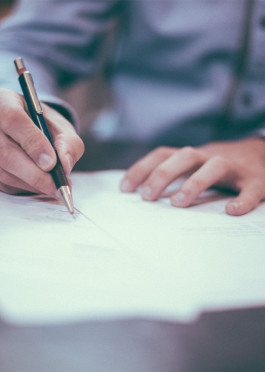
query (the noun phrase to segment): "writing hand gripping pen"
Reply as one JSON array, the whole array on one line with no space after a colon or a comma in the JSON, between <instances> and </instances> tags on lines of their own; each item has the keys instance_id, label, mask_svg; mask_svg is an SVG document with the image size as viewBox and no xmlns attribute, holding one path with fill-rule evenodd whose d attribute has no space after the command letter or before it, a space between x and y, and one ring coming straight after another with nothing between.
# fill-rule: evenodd
<instances>
[{"instance_id":1,"label":"writing hand gripping pen","mask_svg":"<svg viewBox=\"0 0 265 372\"><path fill-rule=\"evenodd\" d=\"M52 177L56 187L59 191L65 204L71 215L74 215L74 210L71 192L67 178L57 152L54 145L50 134L47 127L44 117L42 108L37 95L32 77L30 73L26 68L22 59L23 58L18 58L14 61L19 77L20 85L32 119L35 124L44 134L48 139L52 146L55 152L57 160L55 167L49 172Z\"/></svg>"}]
</instances>

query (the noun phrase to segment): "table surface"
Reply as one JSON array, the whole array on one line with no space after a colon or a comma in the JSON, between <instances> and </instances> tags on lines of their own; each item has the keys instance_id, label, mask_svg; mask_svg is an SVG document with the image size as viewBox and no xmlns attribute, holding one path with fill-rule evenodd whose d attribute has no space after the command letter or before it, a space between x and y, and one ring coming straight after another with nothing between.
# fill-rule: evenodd
<instances>
[{"instance_id":1,"label":"table surface","mask_svg":"<svg viewBox=\"0 0 265 372\"><path fill-rule=\"evenodd\" d=\"M5 323L0 323L0 372L61 372L85 372L89 371L112 372L214 372L258 372L265 371L265 307L256 308L227 311L203 313L197 321L192 323L163 322L159 321L142 319L129 319L106 321L85 322L53 326L12 326Z\"/></svg>"}]
</instances>

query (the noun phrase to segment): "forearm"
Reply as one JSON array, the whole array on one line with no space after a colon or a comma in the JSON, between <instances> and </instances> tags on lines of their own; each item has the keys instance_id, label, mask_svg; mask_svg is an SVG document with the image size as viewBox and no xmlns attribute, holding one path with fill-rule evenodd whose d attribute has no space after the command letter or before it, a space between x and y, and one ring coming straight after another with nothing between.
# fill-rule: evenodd
<instances>
[{"instance_id":1,"label":"forearm","mask_svg":"<svg viewBox=\"0 0 265 372\"><path fill-rule=\"evenodd\" d=\"M66 2L62 0L40 0L28 1L23 0L12 17L2 24L0 35L0 46L1 64L0 87L6 88L20 92L19 86L14 78L14 72L13 59L19 56L23 57L35 77L35 83L41 99L47 102L51 101L60 104L55 98L66 85L86 76L91 76L96 73L104 42L105 37L118 15L117 0L105 0L101 1L95 0L70 0Z\"/></svg>"}]
</instances>

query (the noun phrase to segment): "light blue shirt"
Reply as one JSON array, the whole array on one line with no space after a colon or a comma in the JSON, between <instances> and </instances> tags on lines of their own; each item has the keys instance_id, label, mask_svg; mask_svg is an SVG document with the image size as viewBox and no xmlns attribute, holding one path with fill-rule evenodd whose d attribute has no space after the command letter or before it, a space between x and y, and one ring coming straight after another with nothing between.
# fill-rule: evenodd
<instances>
[{"instance_id":1,"label":"light blue shirt","mask_svg":"<svg viewBox=\"0 0 265 372\"><path fill-rule=\"evenodd\" d=\"M57 98L59 91L67 85L88 76L93 76L103 71L112 90L114 104L119 120L112 136L117 139L161 144L187 144L194 145L216 140L239 138L255 134L264 135L265 111L265 1L221 0L22 0L14 16L3 24L0 30L0 43L1 67L0 86L20 91L16 81L13 63L15 57L22 56L35 77L35 83L41 99L51 103L61 105L72 112L68 106Z\"/></svg>"}]
</instances>

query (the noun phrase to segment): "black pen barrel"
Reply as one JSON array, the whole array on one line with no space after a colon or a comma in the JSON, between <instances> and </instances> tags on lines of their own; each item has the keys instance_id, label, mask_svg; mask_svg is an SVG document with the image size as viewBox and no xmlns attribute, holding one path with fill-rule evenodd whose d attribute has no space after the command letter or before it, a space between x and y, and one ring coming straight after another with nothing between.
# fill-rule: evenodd
<instances>
[{"instance_id":1,"label":"black pen barrel","mask_svg":"<svg viewBox=\"0 0 265 372\"><path fill-rule=\"evenodd\" d=\"M43 114L38 114L35 110L31 98L30 94L25 78L22 73L19 78L20 83L28 108L31 117L34 123L44 134L47 138L51 144L56 154L57 161L55 167L49 172L53 178L56 188L58 189L62 186L69 186L69 184L66 177L60 160L47 127Z\"/></svg>"}]
</instances>

